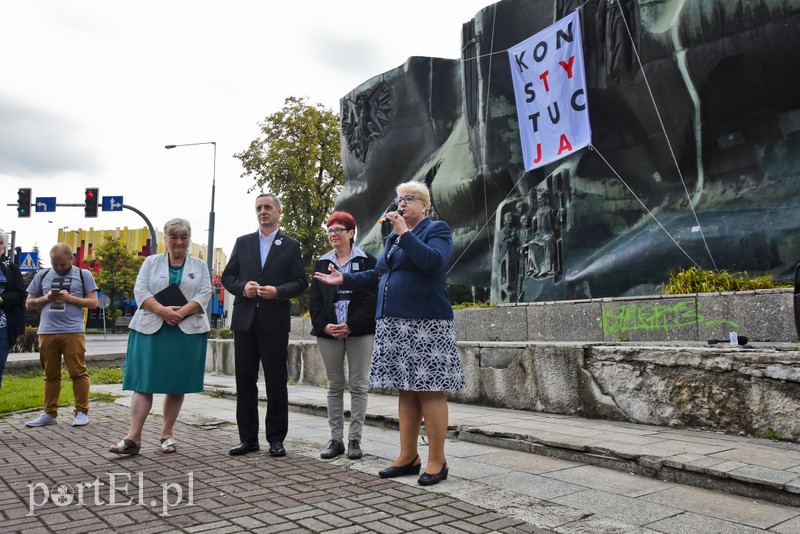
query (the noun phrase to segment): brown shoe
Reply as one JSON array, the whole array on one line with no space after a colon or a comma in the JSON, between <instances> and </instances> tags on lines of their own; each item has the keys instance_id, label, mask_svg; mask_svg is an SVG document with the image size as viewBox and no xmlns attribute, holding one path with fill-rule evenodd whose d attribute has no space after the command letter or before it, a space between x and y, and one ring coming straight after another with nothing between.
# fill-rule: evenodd
<instances>
[{"instance_id":1,"label":"brown shoe","mask_svg":"<svg viewBox=\"0 0 800 534\"><path fill-rule=\"evenodd\" d=\"M345 453L345 448L342 440L332 439L321 453L320 456L323 459L331 459Z\"/></svg>"},{"instance_id":2,"label":"brown shoe","mask_svg":"<svg viewBox=\"0 0 800 534\"><path fill-rule=\"evenodd\" d=\"M348 445L347 452L347 456L349 459L354 460L362 458L363 454L358 440L350 440Z\"/></svg>"}]
</instances>

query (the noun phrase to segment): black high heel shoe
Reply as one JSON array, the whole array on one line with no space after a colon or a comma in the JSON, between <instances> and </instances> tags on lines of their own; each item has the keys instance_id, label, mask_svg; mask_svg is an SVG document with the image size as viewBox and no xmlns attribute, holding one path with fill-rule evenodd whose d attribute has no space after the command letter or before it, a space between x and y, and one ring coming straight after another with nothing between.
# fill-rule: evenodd
<instances>
[{"instance_id":1,"label":"black high heel shoe","mask_svg":"<svg viewBox=\"0 0 800 534\"><path fill-rule=\"evenodd\" d=\"M436 474L432 474L425 472L419 477L418 482L419 485L426 486L438 484L439 482L447 479L448 473L448 467L446 462L442 468L440 472Z\"/></svg>"},{"instance_id":2,"label":"black high heel shoe","mask_svg":"<svg viewBox=\"0 0 800 534\"><path fill-rule=\"evenodd\" d=\"M421 462L415 465L415 464L419 459L418 454L410 463L402 466L390 466L378 472L379 478L392 478L409 475L415 475L419 474L421 467Z\"/></svg>"}]
</instances>

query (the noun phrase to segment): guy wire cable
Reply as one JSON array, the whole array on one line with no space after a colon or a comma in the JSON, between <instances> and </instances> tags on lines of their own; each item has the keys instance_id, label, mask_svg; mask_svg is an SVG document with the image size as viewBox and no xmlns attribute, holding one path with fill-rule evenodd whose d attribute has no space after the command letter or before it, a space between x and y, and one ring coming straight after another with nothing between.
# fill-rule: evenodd
<instances>
[{"instance_id":1,"label":"guy wire cable","mask_svg":"<svg viewBox=\"0 0 800 534\"><path fill-rule=\"evenodd\" d=\"M491 84L492 70L492 57L494 41L496 14L496 8L497 4L493 4L493 19L489 58L485 103L486 111L485 110L484 128L488 130L488 121L490 105L489 101ZM486 172L482 172L482 178L484 198L484 210L488 222L488 204L486 180ZM492 253L492 237L487 227L487 243L489 251L490 257ZM483 166L486 167L487 153L487 143L483 143Z\"/></svg>"},{"instance_id":2,"label":"guy wire cable","mask_svg":"<svg viewBox=\"0 0 800 534\"><path fill-rule=\"evenodd\" d=\"M504 49L502 50L489 52L489 53L477 55L471 59L478 60L487 57L495 55L507 53L509 49ZM584 2L575 8L576 11L581 9L588 3L593 0L585 0ZM496 3L493 6L496 12ZM493 23L493 34L494 32L494 21Z\"/></svg>"},{"instance_id":3,"label":"guy wire cable","mask_svg":"<svg viewBox=\"0 0 800 534\"><path fill-rule=\"evenodd\" d=\"M477 238L494 218L503 203L517 188L522 179L526 176L527 172L523 172L492 214L488 217L483 225L464 249L459 257L452 263L450 268L447 273L448 275L476 240ZM489 74L489 80L487 84L486 111L485 125L488 123L488 117L489 107L488 102L489 92L489 88L491 84L491 59L493 55L507 53L508 49L497 51L493 51L496 16L496 3L493 6L493 18L491 48L489 53L476 55L470 61L477 61L485 57L490 57ZM488 212L488 199L486 193L486 177L483 175L485 213ZM491 235L487 230L489 253L492 254L492 248ZM586 0L574 10L579 10L585 6L590 0ZM541 181L545 181L555 173L553 171ZM462 57L462 70L464 67L464 62ZM486 156L484 151L484 162ZM588 148L592 149L591 144Z\"/></svg>"},{"instance_id":4,"label":"guy wire cable","mask_svg":"<svg viewBox=\"0 0 800 534\"><path fill-rule=\"evenodd\" d=\"M515 183L491 215L487 217L483 225L464 249L459 257L452 263L450 268L447 273L448 275L461 259L494 217L502 204L517 188L522 179L526 176L527 172L523 172ZM488 125L489 101L489 89L491 85L491 60L493 55L507 53L508 49L501 50L497 52L493 51L496 17L496 3L493 6L493 19L491 44L490 52L486 54L479 54L470 60L477 61L485 57L489 57L490 61L489 66L489 76L487 85L486 110L484 125ZM486 192L486 178L484 173L483 177L484 197L485 213L488 213L488 200ZM489 254L493 254L491 235L487 229ZM590 0L585 0L576 10L580 9L587 4ZM545 181L555 173L550 173L541 181ZM484 162L486 157L485 148L484 144ZM464 64L462 57L462 70Z\"/></svg>"},{"instance_id":5,"label":"guy wire cable","mask_svg":"<svg viewBox=\"0 0 800 534\"><path fill-rule=\"evenodd\" d=\"M651 217L673 242L696 267L702 268L681 246L673 237L670 233L661 223L658 219L632 189L606 159L595 146L590 144L589 148L598 154L598 155L614 174L623 184Z\"/></svg>"},{"instance_id":6,"label":"guy wire cable","mask_svg":"<svg viewBox=\"0 0 800 534\"><path fill-rule=\"evenodd\" d=\"M621 6L621 2L617 1L618 8L622 19L643 78L654 108L671 156L677 171L686 195L690 209L694 217L704 245L715 271L719 271L709 247L700 222L695 210L684 179L664 124L662 118L660 111L656 102L650 85L642 63L626 18ZM700 266L692 260L695 265Z\"/></svg>"},{"instance_id":7,"label":"guy wire cable","mask_svg":"<svg viewBox=\"0 0 800 534\"><path fill-rule=\"evenodd\" d=\"M457 264L481 233L495 216L500 208L503 202L509 198L509 197L517 188L522 179L526 176L527 172L522 172L519 178L510 189L498 206L480 229L478 231L473 238L464 249L461 254L452 264L450 268L447 272L448 275ZM553 175L554 171L549 174L541 181L545 181Z\"/></svg>"}]
</instances>

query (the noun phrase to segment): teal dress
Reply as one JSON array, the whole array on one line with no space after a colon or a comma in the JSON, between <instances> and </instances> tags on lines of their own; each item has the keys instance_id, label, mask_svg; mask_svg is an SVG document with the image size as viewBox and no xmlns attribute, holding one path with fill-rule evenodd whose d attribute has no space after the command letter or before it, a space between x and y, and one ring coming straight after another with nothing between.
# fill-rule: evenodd
<instances>
[{"instance_id":1,"label":"teal dress","mask_svg":"<svg viewBox=\"0 0 800 534\"><path fill-rule=\"evenodd\" d=\"M179 394L201 392L203 388L208 333L186 334L177 326L171 326L165 322L158 331L151 335L131 331L129 336L122 389L146 393L158 393ZM176 267L170 266L170 283L180 284L184 266Z\"/></svg>"}]
</instances>

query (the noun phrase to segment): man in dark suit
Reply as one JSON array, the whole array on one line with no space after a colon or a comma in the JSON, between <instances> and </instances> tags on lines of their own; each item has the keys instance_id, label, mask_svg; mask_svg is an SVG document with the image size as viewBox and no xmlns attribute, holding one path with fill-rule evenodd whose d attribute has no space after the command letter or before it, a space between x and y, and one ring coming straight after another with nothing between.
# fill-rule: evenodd
<instances>
[{"instance_id":1,"label":"man in dark suit","mask_svg":"<svg viewBox=\"0 0 800 534\"><path fill-rule=\"evenodd\" d=\"M299 242L283 234L278 228L281 212L281 203L274 194L261 194L256 199L256 213L259 225L259 231L238 237L222 277L224 288L235 296L231 327L234 332L235 368L237 395L237 422L241 442L229 451L229 455L240 455L259 450L258 392L257 387L259 362L264 370L268 405L265 423L270 456L284 456L286 452L283 443L288 430L288 411L287 368L290 313L289 299L297 296L305 290L308 284L301 255Z\"/></svg>"}]
</instances>

